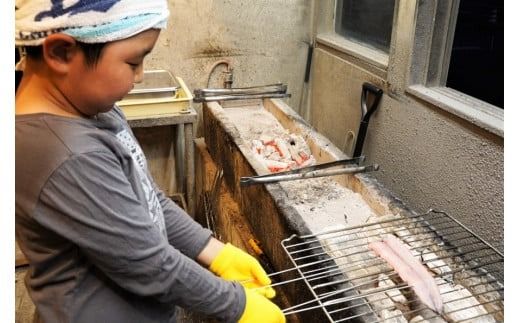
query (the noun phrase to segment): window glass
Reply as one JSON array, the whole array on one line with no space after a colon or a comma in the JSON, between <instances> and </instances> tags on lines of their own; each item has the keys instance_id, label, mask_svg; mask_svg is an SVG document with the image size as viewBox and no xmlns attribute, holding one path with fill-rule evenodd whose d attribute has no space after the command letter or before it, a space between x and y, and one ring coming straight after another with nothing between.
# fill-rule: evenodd
<instances>
[{"instance_id":1,"label":"window glass","mask_svg":"<svg viewBox=\"0 0 520 323\"><path fill-rule=\"evenodd\" d=\"M503 1L491 0L460 0L454 38L446 86L502 108L504 104L504 18Z\"/></svg>"},{"instance_id":2,"label":"window glass","mask_svg":"<svg viewBox=\"0 0 520 323\"><path fill-rule=\"evenodd\" d=\"M388 53L389 52L392 29L392 25L394 12L395 0L337 0L336 9L335 29L336 33L348 39L365 44Z\"/></svg>"}]
</instances>

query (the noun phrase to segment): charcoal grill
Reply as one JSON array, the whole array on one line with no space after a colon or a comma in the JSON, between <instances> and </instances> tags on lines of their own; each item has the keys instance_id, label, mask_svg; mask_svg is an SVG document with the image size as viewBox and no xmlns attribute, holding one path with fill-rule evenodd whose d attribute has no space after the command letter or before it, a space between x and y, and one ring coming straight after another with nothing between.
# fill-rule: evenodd
<instances>
[{"instance_id":1,"label":"charcoal grill","mask_svg":"<svg viewBox=\"0 0 520 323\"><path fill-rule=\"evenodd\" d=\"M232 197L236 199L247 220L264 246L275 268L289 268L273 275L273 286L286 284L279 291L291 303L283 306L288 322L298 318L300 322L416 322L420 320L461 322L466 321L503 321L503 285L496 278L502 276L503 255L447 214L433 210L424 214L412 216L403 204L374 179L363 174L354 176L338 175L328 179L318 178L305 179L302 186L297 182L286 182L258 187L240 187L237 179L254 174L262 174L265 168L258 161L247 140L258 137L264 129L281 126L286 130L304 137L318 164L346 158L343 152L322 135L318 133L281 100L266 99L259 103L226 102L226 109L216 102L204 104L204 126L208 149L213 159L223 167ZM437 283L444 296L444 312L440 315L428 310L415 296L413 292L384 261L367 248L370 242L380 240L388 234L397 235L434 274ZM349 222L363 225L346 228L342 216ZM277 247L266 241L284 241ZM287 238L292 232L300 235ZM367 218L375 220L366 222Z\"/></svg>"},{"instance_id":2,"label":"charcoal grill","mask_svg":"<svg viewBox=\"0 0 520 323\"><path fill-rule=\"evenodd\" d=\"M294 235L282 241L282 246L295 267L273 274L278 275L291 271L297 271L297 278L279 282L272 286L298 282L305 283L311 292L313 298L284 309L285 316L312 310L322 310L331 322L451 322L503 322L503 283L494 277L500 276L504 258L503 254L450 215L442 211L430 210L426 213L407 217L399 216L387 216L366 224L303 236ZM396 272L368 248L369 242L381 240L385 234L394 234L410 247L411 252L431 271L440 290L444 305L444 313L438 314L430 310L416 298L410 287L400 279Z\"/></svg>"}]
</instances>

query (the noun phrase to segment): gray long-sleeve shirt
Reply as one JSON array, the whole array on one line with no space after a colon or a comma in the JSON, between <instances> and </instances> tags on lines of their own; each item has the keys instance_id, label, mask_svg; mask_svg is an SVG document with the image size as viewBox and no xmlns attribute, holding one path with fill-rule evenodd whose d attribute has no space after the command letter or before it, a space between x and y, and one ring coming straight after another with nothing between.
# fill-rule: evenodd
<instances>
[{"instance_id":1,"label":"gray long-sleeve shirt","mask_svg":"<svg viewBox=\"0 0 520 323\"><path fill-rule=\"evenodd\" d=\"M90 119L76 119L44 114L20 115L16 117L16 237L18 244L29 260L30 270L26 276L26 285L35 304L40 318L47 322L173 322L175 318L175 304L231 322L238 320L245 306L245 296L242 286L218 278L193 260L209 241L211 232L197 224L157 188L147 170L146 161L120 110L116 107L111 111Z\"/></svg>"}]
</instances>

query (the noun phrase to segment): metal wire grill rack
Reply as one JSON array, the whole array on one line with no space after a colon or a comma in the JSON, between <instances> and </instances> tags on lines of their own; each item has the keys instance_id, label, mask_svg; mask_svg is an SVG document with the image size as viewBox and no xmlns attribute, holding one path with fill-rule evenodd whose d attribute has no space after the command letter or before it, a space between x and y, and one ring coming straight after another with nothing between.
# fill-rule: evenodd
<instances>
[{"instance_id":1,"label":"metal wire grill rack","mask_svg":"<svg viewBox=\"0 0 520 323\"><path fill-rule=\"evenodd\" d=\"M385 217L377 222L305 236L292 236L282 241L282 246L286 252L300 276L292 281L304 281L314 298L283 310L286 315L312 310L322 310L331 322L427 322L431 320L438 322L503 322L503 283L495 278L500 275L503 265L504 255L457 220L442 211L430 210L423 214L406 217L399 216ZM410 247L410 251L428 268L440 290L444 305L444 313L438 314L428 309L416 296L412 290L384 260L376 256L368 247L369 242L380 241L385 234L393 234Z\"/></svg>"}]
</instances>

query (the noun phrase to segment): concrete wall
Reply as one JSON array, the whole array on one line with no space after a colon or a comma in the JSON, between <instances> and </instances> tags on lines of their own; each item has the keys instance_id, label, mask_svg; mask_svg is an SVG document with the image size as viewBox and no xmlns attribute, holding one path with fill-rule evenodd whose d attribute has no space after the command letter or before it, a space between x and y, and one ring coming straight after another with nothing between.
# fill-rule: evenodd
<instances>
[{"instance_id":1,"label":"concrete wall","mask_svg":"<svg viewBox=\"0 0 520 323\"><path fill-rule=\"evenodd\" d=\"M286 83L292 96L288 101L296 110L300 103L308 47L310 43L310 0L264 0L260 1L254 0L168 0L171 13L167 30L163 31L154 50L146 62L145 69L168 69L175 75L183 78L190 89L207 87L208 75L213 64L222 59L229 59L234 69L234 87L262 85L279 82ZM219 65L211 76L210 87L222 87L219 77L225 66ZM197 111L201 115L201 104L193 104Z\"/></svg>"},{"instance_id":2,"label":"concrete wall","mask_svg":"<svg viewBox=\"0 0 520 323\"><path fill-rule=\"evenodd\" d=\"M388 59L388 68L382 68L374 61L364 60L358 56L339 51L334 47L318 43L313 59L310 111L310 122L322 133L348 154L352 151L354 139L359 125L361 89L363 82L370 82L382 88L385 92L377 112L372 116L364 148L368 163L379 163L382 169L374 174L385 186L410 207L418 212L433 208L443 210L457 218L492 244L503 250L503 137L487 131L475 124L417 98L406 91L406 83L409 70L411 49L406 47L413 37L412 27L415 1L395 1L399 6L397 29L393 33L393 43Z\"/></svg>"}]
</instances>

